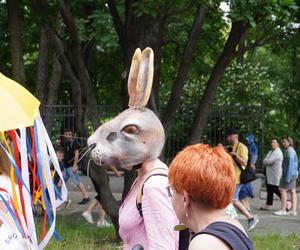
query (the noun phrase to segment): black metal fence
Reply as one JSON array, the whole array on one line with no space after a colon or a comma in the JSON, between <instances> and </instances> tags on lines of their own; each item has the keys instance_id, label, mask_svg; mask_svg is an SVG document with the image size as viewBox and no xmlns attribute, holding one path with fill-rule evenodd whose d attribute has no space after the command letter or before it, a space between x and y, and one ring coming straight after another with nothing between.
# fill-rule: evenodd
<instances>
[{"instance_id":1,"label":"black metal fence","mask_svg":"<svg viewBox=\"0 0 300 250\"><path fill-rule=\"evenodd\" d=\"M216 145L219 143L226 145L226 130L230 127L238 128L240 132L240 139L243 143L247 134L251 132L254 136L259 150L259 156L258 167L260 166L263 158L264 146L264 114L263 101L259 105L243 105L239 104L235 105L212 105L209 111L208 121L203 133L202 140L205 143ZM167 139L164 153L166 163L169 163L176 153L182 149L187 145L188 137L188 131L194 116L195 107L187 106L182 106L177 112L177 114L172 126L169 137ZM52 114L54 118L52 129L48 132L53 139L58 135L60 135L65 127L71 128L76 134L76 130L74 109L72 105L54 105L54 114ZM100 121L102 123L112 119L114 117L121 111L121 107L109 105L99 105L99 111L101 115ZM42 112L43 116L47 116L47 113L50 107L46 106L42 106ZM83 107L83 112L85 111L85 107ZM80 139L84 140L87 138L82 138Z\"/></svg>"}]
</instances>

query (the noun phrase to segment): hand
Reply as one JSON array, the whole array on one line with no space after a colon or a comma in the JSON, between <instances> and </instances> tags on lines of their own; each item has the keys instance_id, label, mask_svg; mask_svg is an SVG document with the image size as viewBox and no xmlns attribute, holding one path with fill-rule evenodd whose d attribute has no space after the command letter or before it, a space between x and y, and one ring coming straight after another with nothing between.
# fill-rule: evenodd
<instances>
[{"instance_id":1,"label":"hand","mask_svg":"<svg viewBox=\"0 0 300 250\"><path fill-rule=\"evenodd\" d=\"M73 173L76 173L78 171L78 167L79 166L75 165L72 167Z\"/></svg>"},{"instance_id":2,"label":"hand","mask_svg":"<svg viewBox=\"0 0 300 250\"><path fill-rule=\"evenodd\" d=\"M60 139L56 139L55 145L56 144L57 146L61 146L61 140Z\"/></svg>"},{"instance_id":3,"label":"hand","mask_svg":"<svg viewBox=\"0 0 300 250\"><path fill-rule=\"evenodd\" d=\"M236 153L232 151L233 152L229 152L230 155L234 158L238 155Z\"/></svg>"},{"instance_id":4,"label":"hand","mask_svg":"<svg viewBox=\"0 0 300 250\"><path fill-rule=\"evenodd\" d=\"M121 177L122 175L123 174L119 171L118 171L114 174L118 177Z\"/></svg>"}]
</instances>

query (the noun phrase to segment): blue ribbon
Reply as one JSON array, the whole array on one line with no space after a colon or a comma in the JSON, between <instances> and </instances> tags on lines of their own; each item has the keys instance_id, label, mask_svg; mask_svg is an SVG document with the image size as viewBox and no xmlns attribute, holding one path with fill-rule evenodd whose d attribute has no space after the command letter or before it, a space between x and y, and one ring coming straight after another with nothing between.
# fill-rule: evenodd
<instances>
[{"instance_id":1,"label":"blue ribbon","mask_svg":"<svg viewBox=\"0 0 300 250\"><path fill-rule=\"evenodd\" d=\"M27 187L23 180L20 172L17 166L16 165L15 161L9 153L2 144L1 142L0 145L2 149L3 149L10 161L18 178L21 182L22 184L30 195L31 195L29 188Z\"/></svg>"},{"instance_id":2,"label":"blue ribbon","mask_svg":"<svg viewBox=\"0 0 300 250\"><path fill-rule=\"evenodd\" d=\"M0 193L0 197L5 205L14 221L14 222L16 225L19 231L23 237L26 237L25 233L22 231L21 226L17 218L9 204L7 202L1 194Z\"/></svg>"},{"instance_id":3,"label":"blue ribbon","mask_svg":"<svg viewBox=\"0 0 300 250\"><path fill-rule=\"evenodd\" d=\"M37 127L36 120L34 123L34 130L36 149L37 159L38 171L38 175L40 179L42 191L43 196L46 208L47 215L50 225L52 225L53 221L52 215L51 212L48 201L46 190L42 174L42 169L40 155L40 148L39 148ZM57 241L61 240L60 239L60 238L54 227L54 235Z\"/></svg>"}]
</instances>

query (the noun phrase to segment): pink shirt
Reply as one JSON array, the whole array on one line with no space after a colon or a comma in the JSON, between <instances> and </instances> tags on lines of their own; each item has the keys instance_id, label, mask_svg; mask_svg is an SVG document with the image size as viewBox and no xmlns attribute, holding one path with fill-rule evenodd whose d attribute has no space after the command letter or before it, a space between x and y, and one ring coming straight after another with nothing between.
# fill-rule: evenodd
<instances>
[{"instance_id":1,"label":"pink shirt","mask_svg":"<svg viewBox=\"0 0 300 250\"><path fill-rule=\"evenodd\" d=\"M130 250L137 244L141 244L145 250L157 250L164 249L173 250L178 249L178 233L174 231L174 226L178 224L178 221L172 207L171 200L168 196L167 189L168 181L167 177L161 176L153 176L145 183L143 191L142 204L143 217L140 216L136 206L136 198L141 188L141 186L145 179L154 172L151 173L141 178L138 177L136 181L133 184L131 190L124 201L119 212L119 224L120 226L119 233L124 243L124 250Z\"/></svg>"}]
</instances>

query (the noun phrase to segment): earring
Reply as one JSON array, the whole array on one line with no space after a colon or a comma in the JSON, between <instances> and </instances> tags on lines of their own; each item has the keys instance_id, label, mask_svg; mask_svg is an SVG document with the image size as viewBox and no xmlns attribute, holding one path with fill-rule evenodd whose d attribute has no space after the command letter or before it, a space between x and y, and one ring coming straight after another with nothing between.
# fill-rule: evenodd
<instances>
[{"instance_id":1,"label":"earring","mask_svg":"<svg viewBox=\"0 0 300 250\"><path fill-rule=\"evenodd\" d=\"M185 210L185 215L187 220L189 217L188 212Z\"/></svg>"}]
</instances>

